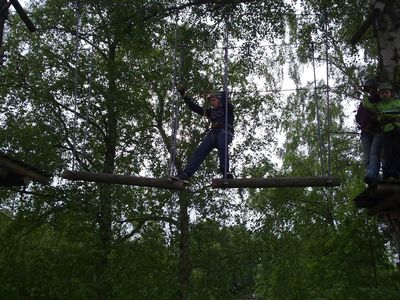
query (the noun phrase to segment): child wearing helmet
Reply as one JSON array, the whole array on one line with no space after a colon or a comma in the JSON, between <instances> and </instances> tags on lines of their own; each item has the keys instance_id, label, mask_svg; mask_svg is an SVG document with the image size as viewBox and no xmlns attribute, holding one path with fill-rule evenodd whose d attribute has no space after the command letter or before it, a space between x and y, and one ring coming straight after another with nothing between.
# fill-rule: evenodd
<instances>
[{"instance_id":1,"label":"child wearing helmet","mask_svg":"<svg viewBox=\"0 0 400 300\"><path fill-rule=\"evenodd\" d=\"M387 82L382 82L377 89L381 100L377 106L379 113L378 118L383 131L383 145L385 161L383 169L383 179L399 179L400 171L400 99L394 99L393 89L391 84Z\"/></svg>"},{"instance_id":2,"label":"child wearing helmet","mask_svg":"<svg viewBox=\"0 0 400 300\"><path fill-rule=\"evenodd\" d=\"M187 182L190 178L198 169L207 156L214 148L218 149L219 159L219 170L223 177L229 179L233 178L233 174L229 172L229 154L227 150L228 145L232 142L233 136L233 123L234 121L233 106L227 98L226 92L212 93L205 98L210 101L211 108L202 107L195 103L192 98L188 96L185 89L178 89L186 104L193 112L206 117L211 121L211 127L208 131L205 137L192 155L189 161L183 171L171 177L173 179L179 180ZM226 108L227 110L227 123L226 120Z\"/></svg>"}]
</instances>

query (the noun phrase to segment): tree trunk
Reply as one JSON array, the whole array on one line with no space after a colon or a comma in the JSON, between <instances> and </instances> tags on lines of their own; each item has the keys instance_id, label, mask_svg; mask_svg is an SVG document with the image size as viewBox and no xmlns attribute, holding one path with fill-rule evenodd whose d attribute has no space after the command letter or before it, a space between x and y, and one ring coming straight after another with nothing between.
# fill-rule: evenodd
<instances>
[{"instance_id":1,"label":"tree trunk","mask_svg":"<svg viewBox=\"0 0 400 300\"><path fill-rule=\"evenodd\" d=\"M179 279L180 291L179 299L183 300L187 300L189 298L190 276L191 271L190 252L189 227L189 214L188 210L189 206L189 195L185 192L181 192L179 198L179 203L180 207L179 212L179 227L180 231L179 250Z\"/></svg>"},{"instance_id":2,"label":"tree trunk","mask_svg":"<svg viewBox=\"0 0 400 300\"><path fill-rule=\"evenodd\" d=\"M96 299L101 300L110 299L112 288L106 273L107 271L109 255L111 251L112 241L112 192L113 186L104 184L99 186L99 206L97 214L98 218L98 232L101 245L100 253L97 258L96 269L96 282L95 287ZM102 172L111 174L114 173L117 141L117 122L118 118L116 92L117 89L115 75L114 64L116 52L116 44L111 44L109 50L107 79L108 77L108 92L105 101L107 114L106 117L106 129L104 163Z\"/></svg>"},{"instance_id":3,"label":"tree trunk","mask_svg":"<svg viewBox=\"0 0 400 300\"><path fill-rule=\"evenodd\" d=\"M379 17L375 19L374 27L377 37L379 56L379 63L380 79L383 81L390 81L397 91L400 87L399 81L400 77L399 62L400 64L400 10L396 1L383 0L373 1L372 1L375 11L380 11Z\"/></svg>"}]
</instances>

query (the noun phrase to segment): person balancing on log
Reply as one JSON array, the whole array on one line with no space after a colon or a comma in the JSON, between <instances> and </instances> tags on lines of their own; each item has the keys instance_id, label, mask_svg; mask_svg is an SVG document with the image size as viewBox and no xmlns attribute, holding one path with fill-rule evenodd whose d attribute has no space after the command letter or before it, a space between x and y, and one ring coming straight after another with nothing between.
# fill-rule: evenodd
<instances>
[{"instance_id":1,"label":"person balancing on log","mask_svg":"<svg viewBox=\"0 0 400 300\"><path fill-rule=\"evenodd\" d=\"M229 100L225 91L215 93L211 93L206 96L206 100L210 101L211 106L210 108L202 107L195 103L192 98L187 95L186 89L180 87L178 91L183 98L186 104L193 112L206 117L211 121L211 127L204 138L191 157L183 171L171 177L171 179L178 180L188 183L190 179L200 166L207 156L214 148L218 149L219 161L219 170L223 177L227 179L233 179L233 174L229 170L229 155L227 149L228 145L232 142L233 138L234 107Z\"/></svg>"}]
</instances>

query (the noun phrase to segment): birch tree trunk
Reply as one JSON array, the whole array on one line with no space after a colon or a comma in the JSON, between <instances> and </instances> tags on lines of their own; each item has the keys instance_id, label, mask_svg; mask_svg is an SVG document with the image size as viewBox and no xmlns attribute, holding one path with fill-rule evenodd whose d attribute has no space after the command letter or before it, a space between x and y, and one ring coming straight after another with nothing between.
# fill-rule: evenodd
<instances>
[{"instance_id":1,"label":"birch tree trunk","mask_svg":"<svg viewBox=\"0 0 400 300\"><path fill-rule=\"evenodd\" d=\"M400 56L400 7L398 1L378 0L372 0L373 9L380 12L379 16L375 21L373 25L377 36L378 49L379 53L379 73L381 81L390 81L394 86L395 90L399 91L400 83L399 85L400 74L399 70Z\"/></svg>"}]
</instances>

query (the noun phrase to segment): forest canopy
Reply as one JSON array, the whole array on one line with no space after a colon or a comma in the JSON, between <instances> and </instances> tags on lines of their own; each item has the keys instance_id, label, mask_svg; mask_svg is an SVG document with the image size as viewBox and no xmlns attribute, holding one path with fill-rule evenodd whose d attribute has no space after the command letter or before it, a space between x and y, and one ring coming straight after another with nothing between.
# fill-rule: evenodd
<instances>
[{"instance_id":1,"label":"forest canopy","mask_svg":"<svg viewBox=\"0 0 400 300\"><path fill-rule=\"evenodd\" d=\"M363 1L205 0L182 1L36 0L22 3L37 31L32 34L12 6L5 22L0 70L0 151L54 175L49 186L32 183L26 187L0 187L0 294L7 299L387 299L399 298L399 274L395 264L396 250L385 227L355 208L352 200L364 187L362 180L364 167L352 110L361 100L360 86L365 79L377 73L377 47L372 30L368 30L356 46L349 41L372 8ZM217 189L210 188L211 179L217 175L217 155L212 153L186 189L180 192L152 188L67 181L59 177L64 169L169 179L171 170L180 170L202 138L208 124L186 108L176 89L181 85L202 105L204 92L221 90L224 85L224 69L228 67L228 91L235 108L235 139L230 149L233 171L236 177L316 176L331 174L340 177L342 184L337 188ZM171 167L173 119L178 118L175 165ZM228 61L223 59L228 47Z\"/></svg>"}]
</instances>

